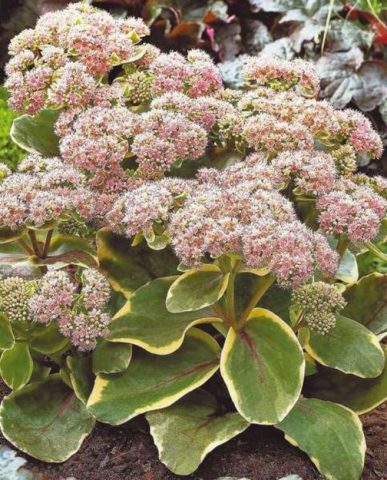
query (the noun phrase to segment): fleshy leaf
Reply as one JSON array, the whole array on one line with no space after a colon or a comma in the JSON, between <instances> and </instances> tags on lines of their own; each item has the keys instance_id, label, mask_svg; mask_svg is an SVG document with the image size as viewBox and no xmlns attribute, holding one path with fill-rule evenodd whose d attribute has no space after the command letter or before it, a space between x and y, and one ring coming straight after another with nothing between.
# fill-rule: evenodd
<instances>
[{"instance_id":1,"label":"fleshy leaf","mask_svg":"<svg viewBox=\"0 0 387 480\"><path fill-rule=\"evenodd\" d=\"M376 336L369 330L357 322L340 315L336 315L336 324L334 328L325 335L313 332L310 332L309 341L305 347L310 356L323 365L364 378L371 377L377 377L383 371L384 365L384 356L383 351Z\"/></svg>"},{"instance_id":2,"label":"fleshy leaf","mask_svg":"<svg viewBox=\"0 0 387 480\"><path fill-rule=\"evenodd\" d=\"M99 261L101 270L108 278L114 290L123 294L128 298L137 289L155 277L160 277L168 275L175 274L178 263L176 259L171 252L167 249L160 251L145 249L141 246L132 247L131 241L113 233L108 228L102 228L97 234L97 248Z\"/></svg>"},{"instance_id":3,"label":"fleshy leaf","mask_svg":"<svg viewBox=\"0 0 387 480\"><path fill-rule=\"evenodd\" d=\"M382 335L387 333L387 274L373 273L362 278L354 285L347 289L344 295L348 303L342 314L364 325L377 335Z\"/></svg>"},{"instance_id":4,"label":"fleshy leaf","mask_svg":"<svg viewBox=\"0 0 387 480\"><path fill-rule=\"evenodd\" d=\"M95 375L102 373L118 373L126 370L129 365L132 355L132 345L125 343L114 343L101 339L100 339L92 354L92 361L93 371Z\"/></svg>"},{"instance_id":5,"label":"fleshy leaf","mask_svg":"<svg viewBox=\"0 0 387 480\"><path fill-rule=\"evenodd\" d=\"M215 398L210 394L201 390L192 393L166 409L150 412L146 416L150 426L150 431L159 452L160 460L174 473L178 475L189 475L197 469L208 453L218 446L228 441L245 430L250 424L237 413L228 413L222 412Z\"/></svg>"},{"instance_id":6,"label":"fleshy leaf","mask_svg":"<svg viewBox=\"0 0 387 480\"><path fill-rule=\"evenodd\" d=\"M171 286L167 295L166 304L168 310L172 313L176 313L199 310L205 307L212 305L222 297L227 287L229 274L224 274L218 266L211 264L209 265L203 265L199 270L191 270L178 277Z\"/></svg>"},{"instance_id":7,"label":"fleshy leaf","mask_svg":"<svg viewBox=\"0 0 387 480\"><path fill-rule=\"evenodd\" d=\"M169 406L188 393L204 384L217 370L219 366L219 346L211 336L197 329L192 329L188 333L182 347L177 351L170 355L160 357L152 355L142 350L136 351L127 370L122 373L111 375L102 374L96 377L95 385L87 405L90 412L100 421L116 425L121 424L140 414Z\"/></svg>"},{"instance_id":8,"label":"fleshy leaf","mask_svg":"<svg viewBox=\"0 0 387 480\"><path fill-rule=\"evenodd\" d=\"M47 462L63 462L73 455L80 447L83 441L93 428L95 422L82 403L68 387L63 383L58 374L49 376L46 380L28 385L4 398L0 408L0 425L4 437L20 450L40 460Z\"/></svg>"},{"instance_id":9,"label":"fleshy leaf","mask_svg":"<svg viewBox=\"0 0 387 480\"><path fill-rule=\"evenodd\" d=\"M286 323L270 311L261 308L257 308L252 311L246 324L242 330L236 332L232 329L229 330L223 349L221 359L221 373L233 401L237 409L242 416L252 423L263 424L275 424L282 420L294 405L300 395L304 377L305 363L302 349L294 333Z\"/></svg>"},{"instance_id":10,"label":"fleshy leaf","mask_svg":"<svg viewBox=\"0 0 387 480\"><path fill-rule=\"evenodd\" d=\"M56 322L51 322L48 324L35 324L33 329L31 333L30 345L32 349L37 351L40 353L49 355L57 352L62 350L69 344L69 340L60 333Z\"/></svg>"},{"instance_id":11,"label":"fleshy leaf","mask_svg":"<svg viewBox=\"0 0 387 480\"><path fill-rule=\"evenodd\" d=\"M7 318L1 312L0 315L0 349L4 350L12 348L14 345L15 341L11 326Z\"/></svg>"},{"instance_id":12,"label":"fleshy leaf","mask_svg":"<svg viewBox=\"0 0 387 480\"><path fill-rule=\"evenodd\" d=\"M66 362L71 383L77 397L84 403L86 403L94 386L94 377L92 369L92 360L90 356L83 356L79 355L67 356Z\"/></svg>"},{"instance_id":13,"label":"fleshy leaf","mask_svg":"<svg viewBox=\"0 0 387 480\"><path fill-rule=\"evenodd\" d=\"M125 342L140 346L151 353L162 355L171 353L179 348L183 342L187 330L194 325L217 321L210 309L204 309L194 312L171 313L167 310L165 302L169 288L178 277L174 276L156 279L139 288L131 297L128 302L116 316L110 326L110 332L106 339L113 342Z\"/></svg>"},{"instance_id":14,"label":"fleshy leaf","mask_svg":"<svg viewBox=\"0 0 387 480\"><path fill-rule=\"evenodd\" d=\"M338 404L321 400L302 398L297 403L291 412L276 427L284 432L286 440L306 453L324 477L334 480L359 480L363 469L366 446L361 423L358 417L350 410Z\"/></svg>"},{"instance_id":15,"label":"fleshy leaf","mask_svg":"<svg viewBox=\"0 0 387 480\"><path fill-rule=\"evenodd\" d=\"M16 342L13 347L3 352L0 359L0 372L3 379L9 388L16 390L27 384L31 377L33 369L33 361L27 343L21 342Z\"/></svg>"},{"instance_id":16,"label":"fleshy leaf","mask_svg":"<svg viewBox=\"0 0 387 480\"><path fill-rule=\"evenodd\" d=\"M369 379L364 379L327 368L324 368L308 382L308 392L310 391L313 396L343 404L359 414L363 414L372 410L387 400L387 367L386 365L381 375L375 378ZM386 356L387 353L387 345L382 345Z\"/></svg>"},{"instance_id":17,"label":"fleshy leaf","mask_svg":"<svg viewBox=\"0 0 387 480\"><path fill-rule=\"evenodd\" d=\"M54 131L54 125L58 117L59 111L49 110L45 110L33 117L29 115L23 115L15 119L12 126L10 134L13 141L22 149L30 153L37 153L46 156L55 156L59 154L59 140Z\"/></svg>"}]
</instances>

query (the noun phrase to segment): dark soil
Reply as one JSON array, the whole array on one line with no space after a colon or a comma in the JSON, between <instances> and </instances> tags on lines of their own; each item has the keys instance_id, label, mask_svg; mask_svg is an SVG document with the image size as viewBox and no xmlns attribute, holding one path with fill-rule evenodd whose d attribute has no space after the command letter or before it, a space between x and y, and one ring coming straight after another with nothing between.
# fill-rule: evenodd
<instances>
[{"instance_id":1,"label":"dark soil","mask_svg":"<svg viewBox=\"0 0 387 480\"><path fill-rule=\"evenodd\" d=\"M209 455L195 474L187 477L173 475L158 461L157 452L144 420L140 420L118 427L114 427L98 424L91 435L87 438L79 452L63 464L46 464L24 455L28 460L26 467L33 472L35 480L65 480L69 477L73 477L77 480L177 480L183 478L194 480L215 480L219 477L225 476L246 477L251 480L276 480L290 474L297 474L304 480L319 480L320 476L306 455L286 442L283 437L282 433L270 427L254 426L227 444L219 447ZM387 403L373 411L361 417L363 422L368 447L365 467L362 480L387 480ZM6 440L0 435L0 444L7 444ZM6 393L3 386L0 390L0 397Z\"/></svg>"}]
</instances>

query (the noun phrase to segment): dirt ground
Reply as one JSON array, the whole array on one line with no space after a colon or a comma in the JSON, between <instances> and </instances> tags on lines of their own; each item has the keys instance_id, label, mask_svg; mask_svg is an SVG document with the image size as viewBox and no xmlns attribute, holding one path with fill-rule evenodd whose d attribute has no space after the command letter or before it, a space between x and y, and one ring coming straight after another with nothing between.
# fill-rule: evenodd
<instances>
[{"instance_id":1,"label":"dirt ground","mask_svg":"<svg viewBox=\"0 0 387 480\"><path fill-rule=\"evenodd\" d=\"M26 468L33 472L35 480L65 480L72 477L76 480L175 480L184 478L192 480L215 480L219 477L226 476L245 477L251 480L276 480L290 474L297 474L304 480L317 480L321 478L307 456L286 442L283 437L282 433L270 427L256 426L251 427L241 435L210 453L199 469L194 475L183 477L171 474L158 460L157 451L149 434L145 420L141 419L119 427L115 427L99 424L85 441L80 451L63 464L46 464L23 455L28 461ZM361 417L363 422L368 447L365 467L362 480L387 480L387 402L374 411ZM8 444L6 440L0 435L0 444Z\"/></svg>"}]
</instances>

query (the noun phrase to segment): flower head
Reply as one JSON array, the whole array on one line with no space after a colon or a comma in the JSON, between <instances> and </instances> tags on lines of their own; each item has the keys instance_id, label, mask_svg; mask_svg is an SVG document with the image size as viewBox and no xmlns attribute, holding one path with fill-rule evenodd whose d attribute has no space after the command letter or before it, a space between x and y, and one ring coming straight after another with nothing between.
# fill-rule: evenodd
<instances>
[{"instance_id":1,"label":"flower head","mask_svg":"<svg viewBox=\"0 0 387 480\"><path fill-rule=\"evenodd\" d=\"M25 158L18 166L18 172L11 175L0 183L0 194L2 201L0 208L0 225L16 230L26 225L40 227L46 223L53 220L57 221L65 214L75 211L86 219L92 218L94 211L94 200L92 194L85 186L85 178L80 172L71 167L66 165L58 158L43 158L32 155Z\"/></svg>"},{"instance_id":2,"label":"flower head","mask_svg":"<svg viewBox=\"0 0 387 480\"><path fill-rule=\"evenodd\" d=\"M336 324L335 314L345 307L346 303L341 293L332 285L319 281L314 283L304 285L293 291L291 302L294 307L302 312L303 319L309 328L314 331L323 335L327 334Z\"/></svg>"},{"instance_id":3,"label":"flower head","mask_svg":"<svg viewBox=\"0 0 387 480\"><path fill-rule=\"evenodd\" d=\"M11 322L24 323L31 320L29 309L29 301L32 296L38 287L38 281L34 280L29 280L19 277L11 277L0 280L0 310L7 318Z\"/></svg>"},{"instance_id":4,"label":"flower head","mask_svg":"<svg viewBox=\"0 0 387 480\"><path fill-rule=\"evenodd\" d=\"M276 154L282 151L289 150L309 150L313 149L314 142L313 137L306 127L297 123L280 122L272 115L262 114L257 116L248 118L242 132L242 134L248 145L258 151L263 151L272 154Z\"/></svg>"},{"instance_id":5,"label":"flower head","mask_svg":"<svg viewBox=\"0 0 387 480\"><path fill-rule=\"evenodd\" d=\"M29 309L33 320L42 323L47 323L51 321L56 321L61 333L70 339L71 343L81 350L92 350L96 345L97 338L107 334L111 318L105 310L110 297L110 287L104 276L94 269L87 269L82 272L80 284L64 271L52 271L47 273L40 282L39 288L29 301Z\"/></svg>"},{"instance_id":6,"label":"flower head","mask_svg":"<svg viewBox=\"0 0 387 480\"><path fill-rule=\"evenodd\" d=\"M267 86L279 91L286 90L296 87L301 94L308 97L317 95L319 88L319 81L317 73L312 64L299 59L292 61L288 61L273 57L260 56L262 57L248 57L243 68L243 76L248 85L253 86Z\"/></svg>"},{"instance_id":7,"label":"flower head","mask_svg":"<svg viewBox=\"0 0 387 480\"><path fill-rule=\"evenodd\" d=\"M321 228L325 233L338 235L343 234L347 234L351 242L362 243L372 240L378 233L382 220L385 216L387 211L387 201L380 196L367 186L357 186L353 183L348 181L345 183L338 184L339 189L330 192L320 197L317 206L320 213L319 218L319 223Z\"/></svg>"}]
</instances>

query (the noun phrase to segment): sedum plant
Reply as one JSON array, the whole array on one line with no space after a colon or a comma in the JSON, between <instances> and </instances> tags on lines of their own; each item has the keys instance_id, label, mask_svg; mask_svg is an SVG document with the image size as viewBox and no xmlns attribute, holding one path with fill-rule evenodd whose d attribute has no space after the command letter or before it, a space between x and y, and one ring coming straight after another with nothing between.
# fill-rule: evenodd
<instances>
[{"instance_id":1,"label":"sedum plant","mask_svg":"<svg viewBox=\"0 0 387 480\"><path fill-rule=\"evenodd\" d=\"M244 87L236 91L224 88L219 71L205 53L194 49L185 57L175 52L165 54L140 39L150 33L139 18L118 19L80 2L62 11L43 15L34 29L26 30L12 40L7 68L10 105L21 114L14 122L11 135L14 142L29 153L14 173L2 168L0 218L2 278L0 282L0 374L13 392L3 399L0 410L0 425L4 436L19 449L45 462L62 462L76 452L97 421L117 426L145 413L162 462L177 475L193 473L209 452L254 424L271 425L284 432L286 439L307 453L325 478L348 480L361 478L366 445L358 415L370 410L386 399L385 354L380 342L386 332L385 299L386 273L370 272L360 280L357 258L367 255L385 262L386 181L380 177L369 178L356 172L356 157L380 158L383 143L364 116L352 110L335 111L329 103L316 100L320 83L313 67L301 60L285 61L274 58L247 58L243 69Z\"/></svg>"}]
</instances>

